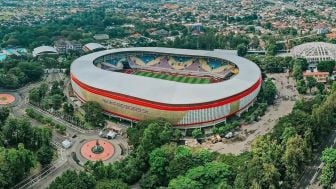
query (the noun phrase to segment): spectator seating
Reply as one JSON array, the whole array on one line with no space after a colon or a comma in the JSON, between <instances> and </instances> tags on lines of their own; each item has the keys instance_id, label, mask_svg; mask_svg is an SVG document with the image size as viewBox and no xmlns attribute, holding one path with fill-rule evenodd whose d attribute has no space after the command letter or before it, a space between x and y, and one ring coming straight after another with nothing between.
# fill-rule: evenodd
<instances>
[{"instance_id":1,"label":"spectator seating","mask_svg":"<svg viewBox=\"0 0 336 189\"><path fill-rule=\"evenodd\" d=\"M136 56L140 59L146 64L154 60L155 58L156 60L156 57L152 55L144 55L140 56Z\"/></svg>"},{"instance_id":2,"label":"spectator seating","mask_svg":"<svg viewBox=\"0 0 336 189\"><path fill-rule=\"evenodd\" d=\"M111 58L113 59L109 59L104 62L114 65L115 67L117 64L122 58Z\"/></svg>"},{"instance_id":3,"label":"spectator seating","mask_svg":"<svg viewBox=\"0 0 336 189\"><path fill-rule=\"evenodd\" d=\"M208 60L208 64L211 69L214 70L222 66L224 64L219 60L213 59L209 59L211 60Z\"/></svg>"}]
</instances>

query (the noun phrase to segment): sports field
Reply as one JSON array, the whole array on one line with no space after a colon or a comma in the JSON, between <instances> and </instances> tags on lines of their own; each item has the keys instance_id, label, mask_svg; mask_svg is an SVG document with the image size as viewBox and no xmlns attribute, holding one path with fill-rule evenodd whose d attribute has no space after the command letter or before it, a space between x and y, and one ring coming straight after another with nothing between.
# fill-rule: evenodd
<instances>
[{"instance_id":1,"label":"sports field","mask_svg":"<svg viewBox=\"0 0 336 189\"><path fill-rule=\"evenodd\" d=\"M180 75L176 76L170 74L164 73L159 73L147 71L136 71L132 74L148 77L149 77L166 80L174 81L183 83L198 84L206 84L210 83L210 78L205 78L188 76L184 76Z\"/></svg>"}]
</instances>

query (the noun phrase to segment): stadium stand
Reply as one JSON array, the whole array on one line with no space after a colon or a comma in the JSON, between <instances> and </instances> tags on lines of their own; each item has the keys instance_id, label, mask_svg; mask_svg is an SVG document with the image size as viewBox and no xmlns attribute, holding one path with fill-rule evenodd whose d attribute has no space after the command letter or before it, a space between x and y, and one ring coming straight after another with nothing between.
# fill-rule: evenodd
<instances>
[{"instance_id":1,"label":"stadium stand","mask_svg":"<svg viewBox=\"0 0 336 189\"><path fill-rule=\"evenodd\" d=\"M106 62L113 65L117 65L117 63L123 58L114 58L106 60Z\"/></svg>"},{"instance_id":2,"label":"stadium stand","mask_svg":"<svg viewBox=\"0 0 336 189\"><path fill-rule=\"evenodd\" d=\"M152 66L158 64L160 61L160 57L159 57L152 55L142 55L138 56L132 56L130 57L133 62L138 65L141 66Z\"/></svg>"},{"instance_id":3,"label":"stadium stand","mask_svg":"<svg viewBox=\"0 0 336 189\"><path fill-rule=\"evenodd\" d=\"M193 59L189 57L182 57L172 56L174 57L170 57L168 62L171 66L173 69L178 70L185 69L191 65L192 63L193 65Z\"/></svg>"},{"instance_id":4,"label":"stadium stand","mask_svg":"<svg viewBox=\"0 0 336 189\"><path fill-rule=\"evenodd\" d=\"M219 60L214 59L210 59L208 62L209 67L213 70L214 70L222 66L223 65L221 61Z\"/></svg>"},{"instance_id":5,"label":"stadium stand","mask_svg":"<svg viewBox=\"0 0 336 189\"><path fill-rule=\"evenodd\" d=\"M138 56L139 60L140 59L146 64L154 60L156 57L151 55L144 55L142 56Z\"/></svg>"},{"instance_id":6,"label":"stadium stand","mask_svg":"<svg viewBox=\"0 0 336 189\"><path fill-rule=\"evenodd\" d=\"M112 57L107 57L103 59L103 61L99 67L106 70L113 71L117 69L122 69L122 61L127 61L129 66L123 68L126 74L126 69L136 69L138 72L131 72L127 71L127 73L139 75L149 77L154 77L160 79L170 80L178 82L199 83L207 83L207 81L214 83L229 79L234 75L238 74L239 70L235 68L232 64L226 63L220 60L214 59L197 58L193 58L181 56L170 56L147 54L119 54ZM163 76L158 76L157 72L164 72L169 75L176 75L167 78ZM148 74L139 74L143 70ZM199 79L193 79L193 77L199 77ZM154 74L149 74L152 72ZM189 79L187 78L192 77Z\"/></svg>"}]
</instances>

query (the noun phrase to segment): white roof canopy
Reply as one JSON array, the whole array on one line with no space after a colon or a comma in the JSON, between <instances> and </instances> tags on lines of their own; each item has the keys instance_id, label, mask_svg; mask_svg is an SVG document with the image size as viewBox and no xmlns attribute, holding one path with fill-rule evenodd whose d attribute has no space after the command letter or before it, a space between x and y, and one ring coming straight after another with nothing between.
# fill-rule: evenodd
<instances>
[{"instance_id":1,"label":"white roof canopy","mask_svg":"<svg viewBox=\"0 0 336 189\"><path fill-rule=\"evenodd\" d=\"M53 47L49 46L42 46L35 48L33 51L33 55L34 57L44 54L58 54L57 50Z\"/></svg>"}]
</instances>

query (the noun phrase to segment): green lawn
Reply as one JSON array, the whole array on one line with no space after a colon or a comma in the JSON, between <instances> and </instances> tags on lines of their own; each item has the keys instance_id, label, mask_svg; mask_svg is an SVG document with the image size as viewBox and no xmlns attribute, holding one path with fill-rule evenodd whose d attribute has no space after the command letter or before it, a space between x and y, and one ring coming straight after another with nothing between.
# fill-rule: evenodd
<instances>
[{"instance_id":1,"label":"green lawn","mask_svg":"<svg viewBox=\"0 0 336 189\"><path fill-rule=\"evenodd\" d=\"M183 77L180 81L180 82L186 83L186 81L188 78L189 77Z\"/></svg>"},{"instance_id":2,"label":"green lawn","mask_svg":"<svg viewBox=\"0 0 336 189\"><path fill-rule=\"evenodd\" d=\"M193 77L189 80L188 79L188 83L194 84L195 83L196 83L197 78Z\"/></svg>"},{"instance_id":3,"label":"green lawn","mask_svg":"<svg viewBox=\"0 0 336 189\"><path fill-rule=\"evenodd\" d=\"M210 83L210 79L206 78L202 78L186 76L173 76L168 74L162 73L157 73L146 71L137 71L133 74L141 76L150 77L166 80L174 81L178 82L194 84L206 84Z\"/></svg>"}]
</instances>

